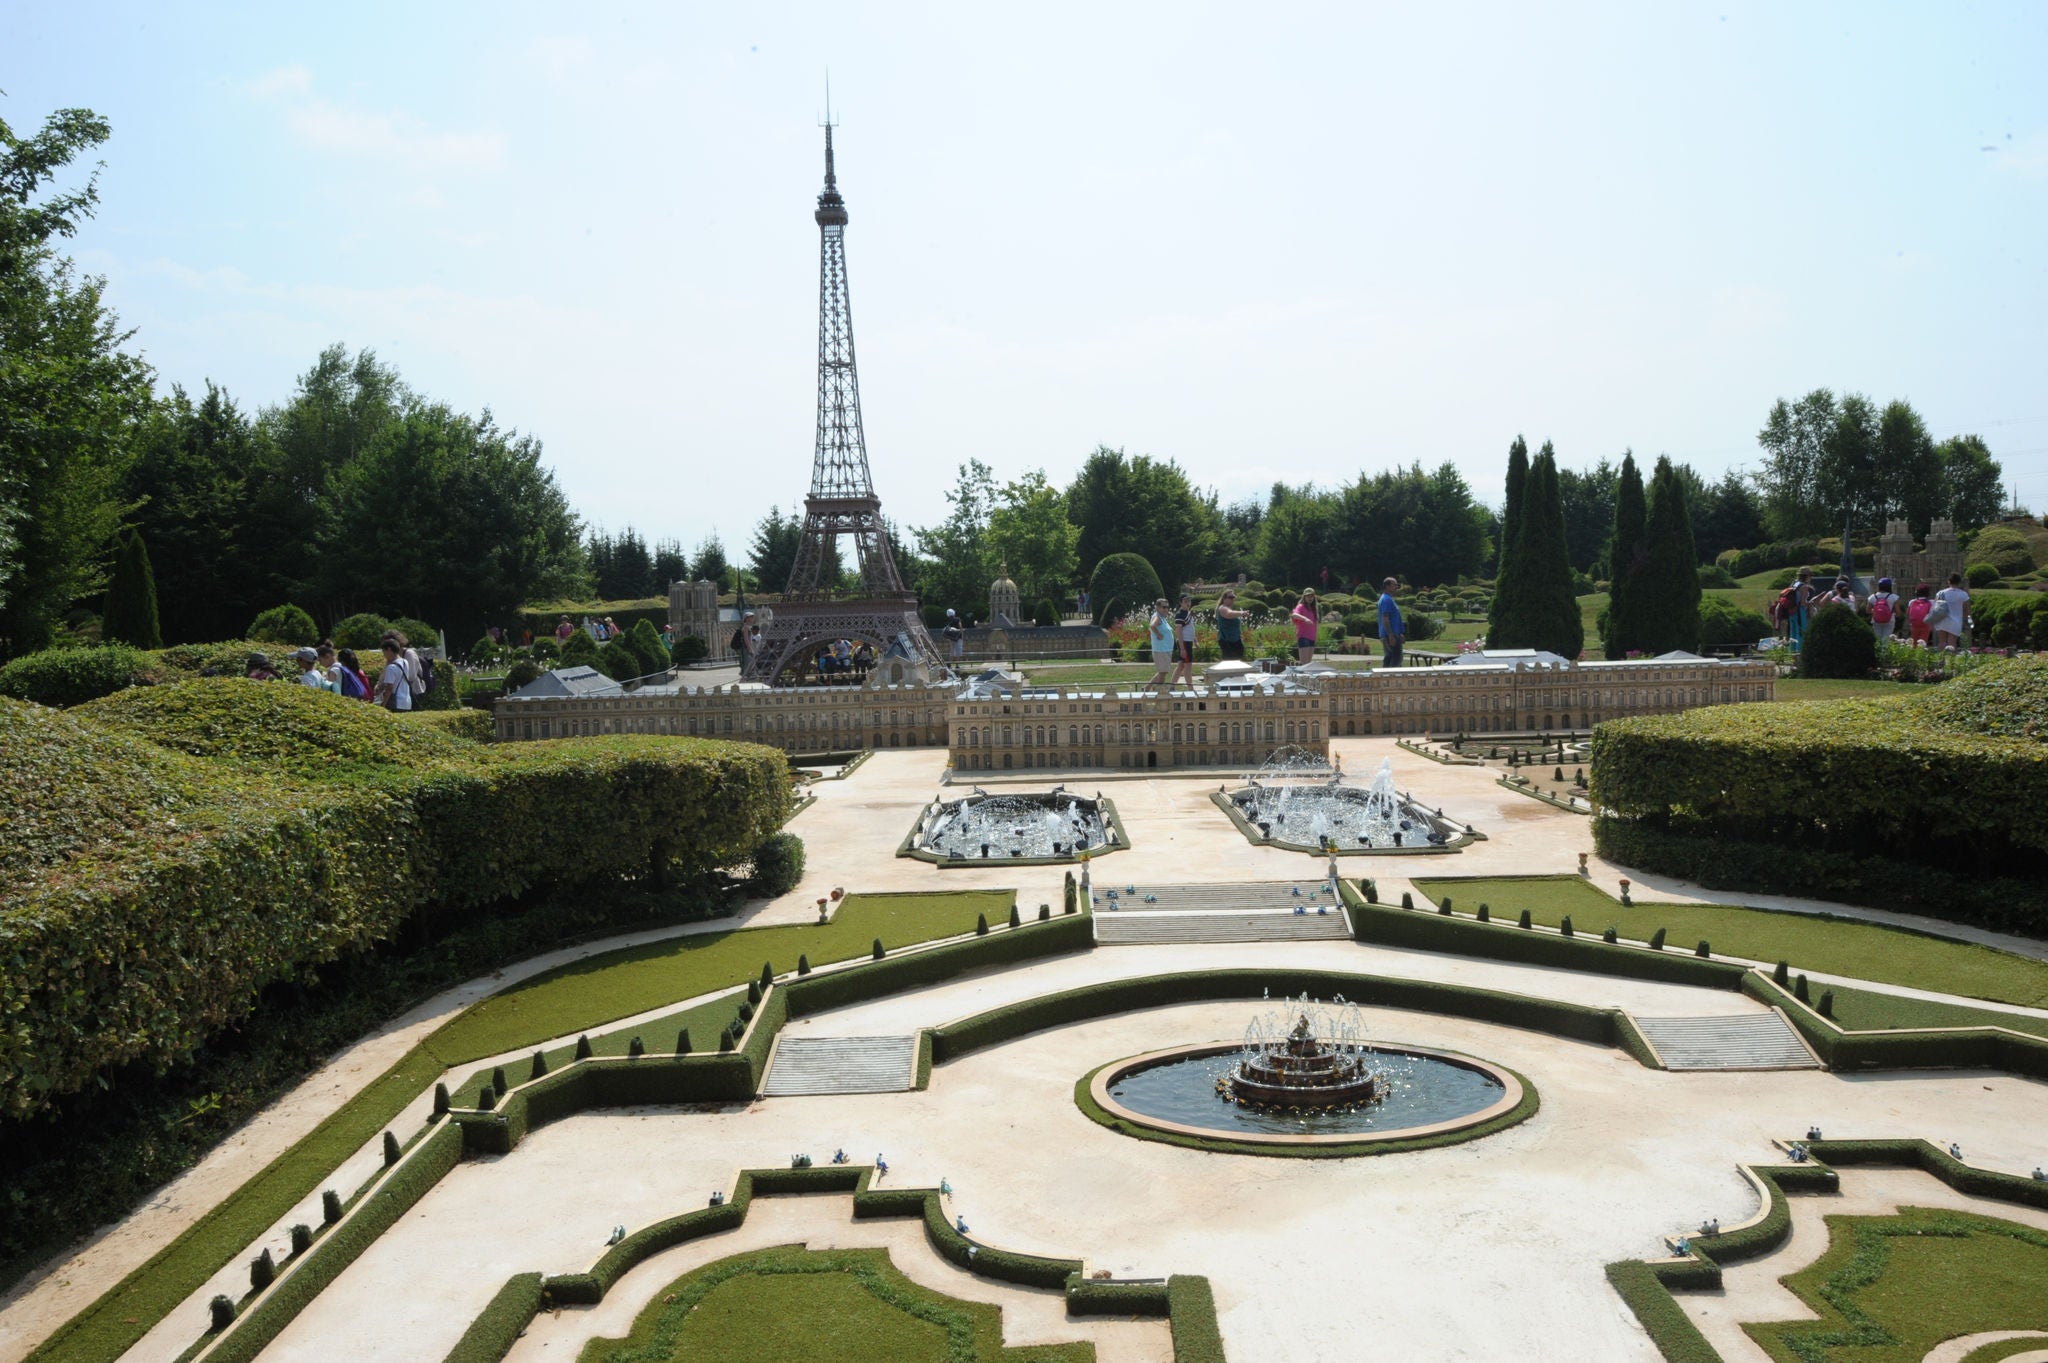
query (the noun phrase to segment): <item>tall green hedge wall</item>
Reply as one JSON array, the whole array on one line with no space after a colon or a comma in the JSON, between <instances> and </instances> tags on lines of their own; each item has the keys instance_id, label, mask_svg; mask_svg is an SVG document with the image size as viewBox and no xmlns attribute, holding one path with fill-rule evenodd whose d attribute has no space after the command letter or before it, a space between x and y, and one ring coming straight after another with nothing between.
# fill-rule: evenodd
<instances>
[{"instance_id":1,"label":"tall green hedge wall","mask_svg":"<svg viewBox=\"0 0 2048 1363\"><path fill-rule=\"evenodd\" d=\"M2037 718L2013 714L2014 698L2031 701L2048 677L2048 660L2015 660L1990 666L1921 696L1715 708L1611 722L1596 729L1590 758L1596 841L1603 853L1630 865L1732 887L1897 904L1936 916L1971 919L2036 934L2048 928L2048 751Z\"/></svg>"},{"instance_id":2,"label":"tall green hedge wall","mask_svg":"<svg viewBox=\"0 0 2048 1363\"><path fill-rule=\"evenodd\" d=\"M125 1063L171 1064L247 1011L264 986L390 937L404 925L483 913L533 887L630 873L704 868L740 859L783 822L790 794L782 755L743 743L622 736L491 747L313 689L220 679L129 692L65 712L0 700L0 782L10 793L0 850L0 1110L19 1117Z\"/></svg>"}]
</instances>

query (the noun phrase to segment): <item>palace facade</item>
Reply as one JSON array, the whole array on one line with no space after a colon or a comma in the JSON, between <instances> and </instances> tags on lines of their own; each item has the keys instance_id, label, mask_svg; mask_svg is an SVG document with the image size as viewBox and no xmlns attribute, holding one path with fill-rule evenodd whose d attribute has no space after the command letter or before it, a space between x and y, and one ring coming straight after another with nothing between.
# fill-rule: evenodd
<instances>
[{"instance_id":1,"label":"palace facade","mask_svg":"<svg viewBox=\"0 0 2048 1363\"><path fill-rule=\"evenodd\" d=\"M1585 729L1605 719L1775 698L1776 665L1760 660L1712 660L1679 653L1658 658L1572 663L1550 654L1507 652L1469 655L1441 666L1353 672L1318 670L1252 675L1165 693L1137 688L1096 691L924 680L921 668L879 668L861 685L771 687L758 683L697 687L677 684L593 695L545 694L539 685L497 702L493 718L499 742L617 733L713 737L761 743L793 753L944 746L956 771L1251 769L1283 747L1327 755L1329 738L1380 734L1477 734Z\"/></svg>"}]
</instances>

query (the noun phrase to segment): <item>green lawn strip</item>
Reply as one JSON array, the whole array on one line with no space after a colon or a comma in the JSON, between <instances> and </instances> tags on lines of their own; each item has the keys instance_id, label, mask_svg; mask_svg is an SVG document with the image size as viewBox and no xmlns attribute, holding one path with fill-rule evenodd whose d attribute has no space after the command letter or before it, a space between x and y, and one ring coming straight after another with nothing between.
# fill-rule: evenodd
<instances>
[{"instance_id":1,"label":"green lawn strip","mask_svg":"<svg viewBox=\"0 0 2048 1363\"><path fill-rule=\"evenodd\" d=\"M1920 683L1877 680L1827 680L1793 678L1780 678L1777 683L1775 695L1778 701L1838 700L1899 694L1926 693L1929 687Z\"/></svg>"},{"instance_id":2,"label":"green lawn strip","mask_svg":"<svg viewBox=\"0 0 2048 1363\"><path fill-rule=\"evenodd\" d=\"M2017 1223L1950 1211L1906 1207L1896 1215L1875 1217L1828 1216L1829 1248L1818 1261L1782 1281L1821 1317L1818 1321L1750 1323L1743 1328L1780 1363L1915 1363L1942 1340L1993 1330L2048 1329L2048 1234Z\"/></svg>"},{"instance_id":3,"label":"green lawn strip","mask_svg":"<svg viewBox=\"0 0 2048 1363\"><path fill-rule=\"evenodd\" d=\"M93 1363L119 1356L307 1195L383 1128L442 1071L439 1063L416 1047L370 1084L356 1099L324 1121L63 1327L29 1356L31 1363L60 1360ZM195 1336L207 1326L203 1314L191 1321ZM337 1187L344 1200L355 1190Z\"/></svg>"},{"instance_id":4,"label":"green lawn strip","mask_svg":"<svg viewBox=\"0 0 2048 1363\"><path fill-rule=\"evenodd\" d=\"M2031 1334L2026 1336L1989 1343L1972 1350L1958 1363L1998 1363L2016 1355L2041 1349L2048 1344L2048 1339L2039 1334Z\"/></svg>"},{"instance_id":5,"label":"green lawn strip","mask_svg":"<svg viewBox=\"0 0 2048 1363\"><path fill-rule=\"evenodd\" d=\"M951 1298L909 1281L882 1249L811 1252L796 1246L782 1246L722 1259L683 1276L657 1294L623 1339L590 1339L580 1354L581 1363L753 1363L767 1359L798 1359L819 1363L1093 1363L1095 1349L1088 1343L1003 1348L999 1307Z\"/></svg>"},{"instance_id":6,"label":"green lawn strip","mask_svg":"<svg viewBox=\"0 0 2048 1363\"><path fill-rule=\"evenodd\" d=\"M1814 971L2032 1007L2048 1006L2048 964L1990 947L1956 941L1906 929L1831 916L1733 906L1639 902L1626 906L1579 877L1468 879L1427 878L1414 880L1417 890L1439 905L1448 894L1457 913L1472 914L1485 902L1492 918L1513 921L1525 907L1534 922L1554 927L1569 914L1578 933L1596 935L1613 925L1622 937L1646 942L1660 927L1667 929L1667 950L1691 950L1700 939L1708 940L1714 953L1766 962L1789 961L1794 971Z\"/></svg>"},{"instance_id":7,"label":"green lawn strip","mask_svg":"<svg viewBox=\"0 0 2048 1363\"><path fill-rule=\"evenodd\" d=\"M1897 1029L1910 1030L1963 1027L2000 1026L2048 1038L2048 1019L1892 994L1832 984L1826 987L1834 994L1833 1022L1848 1031Z\"/></svg>"},{"instance_id":8,"label":"green lawn strip","mask_svg":"<svg viewBox=\"0 0 2048 1363\"><path fill-rule=\"evenodd\" d=\"M675 1001L742 984L772 960L778 972L794 969L799 953L816 965L867 954L876 936L892 947L970 932L981 912L1008 914L1010 891L959 891L934 894L849 896L828 925L813 924L681 937L590 957L531 978L481 1001L438 1030L364 1090L65 1325L29 1356L29 1363L96 1363L120 1355L386 1126L446 1069L595 1027ZM716 1049L716 1032L698 1049Z\"/></svg>"},{"instance_id":9,"label":"green lawn strip","mask_svg":"<svg viewBox=\"0 0 2048 1363\"><path fill-rule=\"evenodd\" d=\"M891 948L974 931L978 916L987 913L991 922L1006 921L1013 891L993 890L848 896L827 924L803 924L670 938L574 962L537 975L477 1003L429 1037L426 1044L451 1067L547 1040L589 1031L609 1022L756 978L765 961L779 974L795 969L800 954L814 966L868 955L876 937ZM602 974L602 987L593 987L593 976Z\"/></svg>"},{"instance_id":10,"label":"green lawn strip","mask_svg":"<svg viewBox=\"0 0 2048 1363\"><path fill-rule=\"evenodd\" d=\"M721 1031L737 1022L739 1005L746 1000L746 992L735 990L687 1008L680 1009L614 1029L588 1034L594 1057L623 1057L629 1054L633 1037L640 1037L648 1055L674 1056L678 1031L689 1029L693 1054L718 1051ZM477 1107L481 1088L492 1081L491 1070L481 1068L450 1087L454 1107ZM549 1072L560 1069L574 1061L577 1045L574 1039L543 1049ZM533 1078L530 1055L504 1064L508 1081L516 1086Z\"/></svg>"}]
</instances>

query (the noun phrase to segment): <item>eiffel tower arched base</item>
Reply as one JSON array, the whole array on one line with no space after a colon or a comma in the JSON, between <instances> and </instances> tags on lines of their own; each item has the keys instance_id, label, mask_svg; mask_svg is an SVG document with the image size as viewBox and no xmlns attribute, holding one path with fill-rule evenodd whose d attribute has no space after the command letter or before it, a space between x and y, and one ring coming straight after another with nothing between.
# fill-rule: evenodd
<instances>
[{"instance_id":1,"label":"eiffel tower arched base","mask_svg":"<svg viewBox=\"0 0 2048 1363\"><path fill-rule=\"evenodd\" d=\"M912 594L840 600L786 601L776 605L753 665L744 672L744 679L779 685L797 685L803 680L801 673L820 648L843 638L871 643L879 656L901 643L911 659L926 664L935 678L949 672L924 623Z\"/></svg>"}]
</instances>

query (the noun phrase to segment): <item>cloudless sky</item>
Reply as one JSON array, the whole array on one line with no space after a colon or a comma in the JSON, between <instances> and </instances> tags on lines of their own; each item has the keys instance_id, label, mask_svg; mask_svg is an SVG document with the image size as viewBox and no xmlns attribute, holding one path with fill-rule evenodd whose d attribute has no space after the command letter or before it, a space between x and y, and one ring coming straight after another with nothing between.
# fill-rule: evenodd
<instances>
[{"instance_id":1,"label":"cloudless sky","mask_svg":"<svg viewBox=\"0 0 2048 1363\"><path fill-rule=\"evenodd\" d=\"M822 109L829 66L868 445L883 508L907 527L939 520L955 467L974 456L1008 480L1038 467L1063 485L1098 443L1171 458L1231 502L1282 480L1333 485L1393 464L1457 462L1481 499L1497 502L1510 439L1553 440L1565 465L1666 451L1712 476L1757 462L1755 436L1773 400L1821 386L1913 401L1935 436L1982 434L2028 507L2048 506L2048 4L1199 5L118 5L17 2L0 8L0 117L25 134L56 107L89 106L111 119L99 215L73 242L167 386L215 381L249 409L281 401L327 343L372 348L420 392L538 435L569 499L594 524L741 548L768 505L800 505L812 461Z\"/></svg>"}]
</instances>

